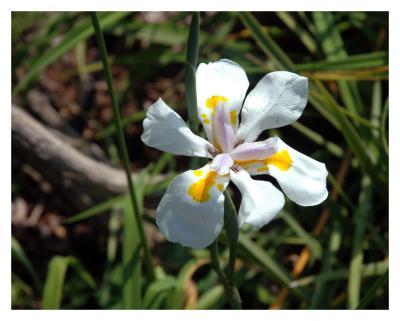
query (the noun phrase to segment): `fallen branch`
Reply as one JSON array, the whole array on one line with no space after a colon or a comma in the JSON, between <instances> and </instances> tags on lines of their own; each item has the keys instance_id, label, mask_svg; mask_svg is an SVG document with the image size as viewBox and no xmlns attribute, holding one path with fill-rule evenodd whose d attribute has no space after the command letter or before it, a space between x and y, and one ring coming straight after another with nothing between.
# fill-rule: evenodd
<instances>
[{"instance_id":1,"label":"fallen branch","mask_svg":"<svg viewBox=\"0 0 400 321\"><path fill-rule=\"evenodd\" d=\"M127 192L127 182L125 173L121 170L99 161L95 160L79 151L72 146L58 135L41 124L21 108L17 106L13 105L12 110L12 148L13 156L28 164L41 173L45 179L49 181L52 185L69 204L71 211L81 210L105 200L111 196L122 193ZM152 178L152 183L157 183L165 178L162 174ZM137 176L133 174L133 180Z\"/></svg>"}]
</instances>

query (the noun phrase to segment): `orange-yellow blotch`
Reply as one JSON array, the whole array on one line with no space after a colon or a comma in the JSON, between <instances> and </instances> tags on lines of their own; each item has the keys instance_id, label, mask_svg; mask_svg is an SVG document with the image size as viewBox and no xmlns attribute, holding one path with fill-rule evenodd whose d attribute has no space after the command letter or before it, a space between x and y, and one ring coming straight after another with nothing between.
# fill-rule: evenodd
<instances>
[{"instance_id":1,"label":"orange-yellow blotch","mask_svg":"<svg viewBox=\"0 0 400 321\"><path fill-rule=\"evenodd\" d=\"M200 170L194 170L193 172L195 176L202 176L203 175L203 171L199 169Z\"/></svg>"},{"instance_id":2,"label":"orange-yellow blotch","mask_svg":"<svg viewBox=\"0 0 400 321\"><path fill-rule=\"evenodd\" d=\"M237 117L237 112L233 110L234 111L230 111L230 122L232 126L235 126L236 125Z\"/></svg>"},{"instance_id":3,"label":"orange-yellow blotch","mask_svg":"<svg viewBox=\"0 0 400 321\"><path fill-rule=\"evenodd\" d=\"M269 170L269 165L273 165L283 171L289 170L293 163L293 162L287 150L282 150L265 159L259 160L255 159L253 160L236 160L234 163L245 168L258 164L260 167L256 168L258 172L263 172Z\"/></svg>"},{"instance_id":4,"label":"orange-yellow blotch","mask_svg":"<svg viewBox=\"0 0 400 321\"><path fill-rule=\"evenodd\" d=\"M283 150L279 152L278 152L264 160L265 165L273 165L280 169L280 170L285 171L289 170L293 163L293 162L287 150Z\"/></svg>"},{"instance_id":5,"label":"orange-yellow blotch","mask_svg":"<svg viewBox=\"0 0 400 321\"><path fill-rule=\"evenodd\" d=\"M211 195L210 194L210 190L215 184L215 180L217 173L213 171L209 171L206 175L205 177L194 183L190 186L188 190L188 194L191 196L194 201L199 202L206 202L210 199Z\"/></svg>"},{"instance_id":6,"label":"orange-yellow blotch","mask_svg":"<svg viewBox=\"0 0 400 321\"><path fill-rule=\"evenodd\" d=\"M212 96L212 97L206 100L206 107L210 108L211 109L215 110L218 104L218 103L223 102L229 101L228 100L226 97L222 96Z\"/></svg>"},{"instance_id":7,"label":"orange-yellow blotch","mask_svg":"<svg viewBox=\"0 0 400 321\"><path fill-rule=\"evenodd\" d=\"M217 183L217 188L221 193L223 190L223 184L219 183L218 185Z\"/></svg>"}]
</instances>

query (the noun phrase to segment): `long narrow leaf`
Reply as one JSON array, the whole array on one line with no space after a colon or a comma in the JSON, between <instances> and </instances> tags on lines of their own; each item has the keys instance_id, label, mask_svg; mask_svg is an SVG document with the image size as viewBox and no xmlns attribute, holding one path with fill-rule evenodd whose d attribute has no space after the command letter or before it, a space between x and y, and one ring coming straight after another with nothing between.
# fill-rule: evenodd
<instances>
[{"instance_id":1,"label":"long narrow leaf","mask_svg":"<svg viewBox=\"0 0 400 321\"><path fill-rule=\"evenodd\" d=\"M130 202L127 201L125 206L124 213L123 238L122 257L123 255L123 267L122 300L123 308L128 309L137 309L141 308L141 300L142 276L140 254L141 241L137 231L136 221L135 221Z\"/></svg>"},{"instance_id":2,"label":"long narrow leaf","mask_svg":"<svg viewBox=\"0 0 400 321\"><path fill-rule=\"evenodd\" d=\"M199 43L199 15L196 11L192 16L192 21L191 21L188 39L187 51L185 67L185 81L186 101L189 118L190 126L193 132L198 135L199 133L199 126L200 124L197 113L197 105L196 82L195 69L197 65Z\"/></svg>"},{"instance_id":3,"label":"long narrow leaf","mask_svg":"<svg viewBox=\"0 0 400 321\"><path fill-rule=\"evenodd\" d=\"M303 44L309 51L310 52L314 54L315 53L317 49L317 45L315 40L308 31L301 26L296 20L293 13L289 12L277 12L277 16L283 21L290 30L296 34Z\"/></svg>"},{"instance_id":4,"label":"long narrow leaf","mask_svg":"<svg viewBox=\"0 0 400 321\"><path fill-rule=\"evenodd\" d=\"M335 71L340 70L354 70L388 66L388 53L384 51L370 53L347 56L338 58L334 60L328 59L326 60L310 62L310 63L297 64L296 67L298 71L312 71L331 70Z\"/></svg>"},{"instance_id":5,"label":"long narrow leaf","mask_svg":"<svg viewBox=\"0 0 400 321\"><path fill-rule=\"evenodd\" d=\"M83 24L69 30L60 43L56 46L51 48L31 65L27 74L22 78L13 91L13 95L14 95L24 88L47 66L53 62L62 55L73 48L75 46L81 41L93 35L94 31L89 20ZM100 16L100 23L103 28L107 28L114 25L130 13L128 12L113 12L111 13L105 13Z\"/></svg>"},{"instance_id":6,"label":"long narrow leaf","mask_svg":"<svg viewBox=\"0 0 400 321\"><path fill-rule=\"evenodd\" d=\"M239 237L239 244L241 248L249 254L265 269L280 283L288 287L291 282L292 282L292 278L289 273L284 267L279 264L259 246L255 243L247 236L242 233ZM308 299L308 293L302 289L292 288L293 292L297 296L302 299Z\"/></svg>"},{"instance_id":7,"label":"long narrow leaf","mask_svg":"<svg viewBox=\"0 0 400 321\"><path fill-rule=\"evenodd\" d=\"M93 288L97 285L92 277L81 264L76 258L69 256L65 257L61 256L54 256L50 261L48 267L48 271L44 287L42 301L42 305L43 309L58 309L61 307L61 303L63 295L63 290L67 268L70 266L76 271L81 278L89 287Z\"/></svg>"},{"instance_id":8,"label":"long narrow leaf","mask_svg":"<svg viewBox=\"0 0 400 321\"><path fill-rule=\"evenodd\" d=\"M119 195L111 198L101 203L96 205L73 216L66 219L65 223L69 224L78 222L79 221L92 217L105 212L113 208L119 207L123 207L124 204L128 196L127 194L122 194L124 195Z\"/></svg>"},{"instance_id":9,"label":"long narrow leaf","mask_svg":"<svg viewBox=\"0 0 400 321\"><path fill-rule=\"evenodd\" d=\"M96 12L92 12L90 15L98 46L104 70L104 73L109 93L111 100L111 104L113 112L113 118L117 131L117 138L119 150L124 167L127 180L130 199L132 206L132 213L129 211L125 211L126 215L132 214L132 220L135 220L137 231L140 239L149 278L151 281L155 279L154 268L151 255L144 230L143 224L141 207L138 203L138 196L136 191L136 187L133 181L130 165L130 161L122 126L120 113L117 96L114 88L114 84L110 66L106 47L101 25L98 16Z\"/></svg>"},{"instance_id":10,"label":"long narrow leaf","mask_svg":"<svg viewBox=\"0 0 400 321\"><path fill-rule=\"evenodd\" d=\"M27 256L24 250L18 241L18 240L13 237L12 237L11 241L12 251L12 257L16 259L21 262L31 276L36 290L40 293L42 289L42 283L38 275L33 267L31 262Z\"/></svg>"},{"instance_id":11,"label":"long narrow leaf","mask_svg":"<svg viewBox=\"0 0 400 321\"><path fill-rule=\"evenodd\" d=\"M175 287L176 283L176 279L173 277L169 276L162 279L156 281L149 285L145 294L143 304L143 308L148 309L156 309L160 308L160 303L159 298L167 291Z\"/></svg>"},{"instance_id":12,"label":"long narrow leaf","mask_svg":"<svg viewBox=\"0 0 400 321\"><path fill-rule=\"evenodd\" d=\"M348 294L348 308L354 309L358 307L361 289L361 270L364 256L362 247L364 242L364 235L372 207L372 186L371 179L367 176L365 176L362 181L362 188L359 199L359 208L356 210L354 220L355 228L352 257L349 269Z\"/></svg>"},{"instance_id":13,"label":"long narrow leaf","mask_svg":"<svg viewBox=\"0 0 400 321\"><path fill-rule=\"evenodd\" d=\"M327 282L327 281L340 280L344 280L348 279L349 275L348 269L339 269L337 270L332 270L324 274L311 275L292 281L289 286L294 288L295 287L303 287L311 285L320 279L322 279ZM388 269L388 261L378 261L380 262L375 262L367 264L362 265L361 271L361 275L363 278L370 277L379 276L385 273Z\"/></svg>"},{"instance_id":14,"label":"long narrow leaf","mask_svg":"<svg viewBox=\"0 0 400 321\"><path fill-rule=\"evenodd\" d=\"M388 270L386 270L386 272L377 279L374 283L368 290L364 297L361 299L357 309L364 309L373 299L376 294L377 291L388 282Z\"/></svg>"},{"instance_id":15,"label":"long narrow leaf","mask_svg":"<svg viewBox=\"0 0 400 321\"><path fill-rule=\"evenodd\" d=\"M317 239L316 239L306 231L304 229L290 213L286 211L281 211L279 216L280 216L287 225L291 227L299 237L303 239L305 243L311 250L316 258L320 258L322 250L321 245L318 241Z\"/></svg>"}]
</instances>

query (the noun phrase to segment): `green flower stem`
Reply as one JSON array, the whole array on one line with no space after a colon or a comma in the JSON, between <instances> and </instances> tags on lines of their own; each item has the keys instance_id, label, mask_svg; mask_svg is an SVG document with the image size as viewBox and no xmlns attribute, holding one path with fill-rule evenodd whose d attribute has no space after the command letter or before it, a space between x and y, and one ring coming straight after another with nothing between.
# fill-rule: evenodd
<instances>
[{"instance_id":1,"label":"green flower stem","mask_svg":"<svg viewBox=\"0 0 400 321\"><path fill-rule=\"evenodd\" d=\"M218 252L219 254L218 247L218 239L217 239L209 246L211 261L211 265L214 270L220 278L222 283L225 285L226 281L226 278L221 268L219 261Z\"/></svg>"},{"instance_id":2,"label":"green flower stem","mask_svg":"<svg viewBox=\"0 0 400 321\"><path fill-rule=\"evenodd\" d=\"M219 262L218 253L218 238L209 247L211 259L211 265L214 270L217 274L224 288L224 290L227 296L228 301L232 308L237 309L241 309L241 301L239 293L237 289L232 282L232 281L227 278L222 270Z\"/></svg>"},{"instance_id":3,"label":"green flower stem","mask_svg":"<svg viewBox=\"0 0 400 321\"><path fill-rule=\"evenodd\" d=\"M233 280L236 259L237 253L238 237L239 233L237 217L236 209L231 198L230 194L225 190L224 194L228 210L225 210L225 228L230 232L226 231L230 240L230 253L229 258L228 273L227 275L228 279Z\"/></svg>"},{"instance_id":4,"label":"green flower stem","mask_svg":"<svg viewBox=\"0 0 400 321\"><path fill-rule=\"evenodd\" d=\"M129 192L132 205L133 211L137 224L142 246L149 279L152 281L155 279L154 269L151 256L145 235L139 207L135 191L135 187L131 176L130 163L125 140L123 132L117 98L115 93L112 76L107 54L107 50L105 44L102 31L100 26L98 17L96 12L91 12L90 14L95 32L95 34L98 44L102 62L112 104L113 114L113 118L116 128L117 138L121 156L124 166L128 182Z\"/></svg>"},{"instance_id":5,"label":"green flower stem","mask_svg":"<svg viewBox=\"0 0 400 321\"><path fill-rule=\"evenodd\" d=\"M232 303L232 307L236 309L241 309L241 300L239 292L235 284L234 275L235 269L235 265L237 254L238 241L239 235L239 227L237 219L237 212L235 206L229 193L226 189L224 192L225 200L224 221L225 219L224 225L229 241L229 261L227 271L227 277L228 287L227 291Z\"/></svg>"}]
</instances>

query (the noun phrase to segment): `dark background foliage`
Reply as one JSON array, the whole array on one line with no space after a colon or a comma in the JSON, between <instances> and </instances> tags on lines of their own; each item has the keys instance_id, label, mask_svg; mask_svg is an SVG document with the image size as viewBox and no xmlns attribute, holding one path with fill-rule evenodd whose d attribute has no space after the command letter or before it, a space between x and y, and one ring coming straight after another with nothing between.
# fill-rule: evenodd
<instances>
[{"instance_id":1,"label":"dark background foliage","mask_svg":"<svg viewBox=\"0 0 400 321\"><path fill-rule=\"evenodd\" d=\"M310 78L310 101L302 117L293 125L264 133L280 135L292 147L326 164L329 171L329 199L319 206L307 208L297 206L288 200L279 218L258 231L245 227L241 232L236 274L238 285L245 309L298 308L339 309L353 308L388 309L388 153L387 130L388 104L388 14L371 12L259 12L255 13L201 12L199 63L228 58L242 65L248 74L251 89L264 74L276 70L292 70ZM58 177L51 166L37 156L38 151L18 145L13 121L12 187L12 304L13 308L188 308L211 309L228 307L222 288L215 273L210 269L208 251L194 251L166 241L159 233L154 222L154 211L172 176L196 165L192 159L162 153L143 145L140 139L146 109L160 96L186 120L183 64L191 14L184 12L104 13L100 14L124 124L132 172L140 174L135 178L143 199L145 227L156 268L157 282L150 284L141 268L140 257L129 263L124 258L124 244L138 245L133 230L124 229L124 214L127 210L124 188L108 190L102 184L86 185L60 172ZM90 19L86 13L64 12L15 12L12 16L12 63L13 109L22 108L48 132L86 156L112 168L120 168L112 121L111 106ZM227 248L221 235L221 261L226 263ZM232 187L234 202L239 205L240 193ZM84 193L95 196L85 200Z\"/></svg>"}]
</instances>

